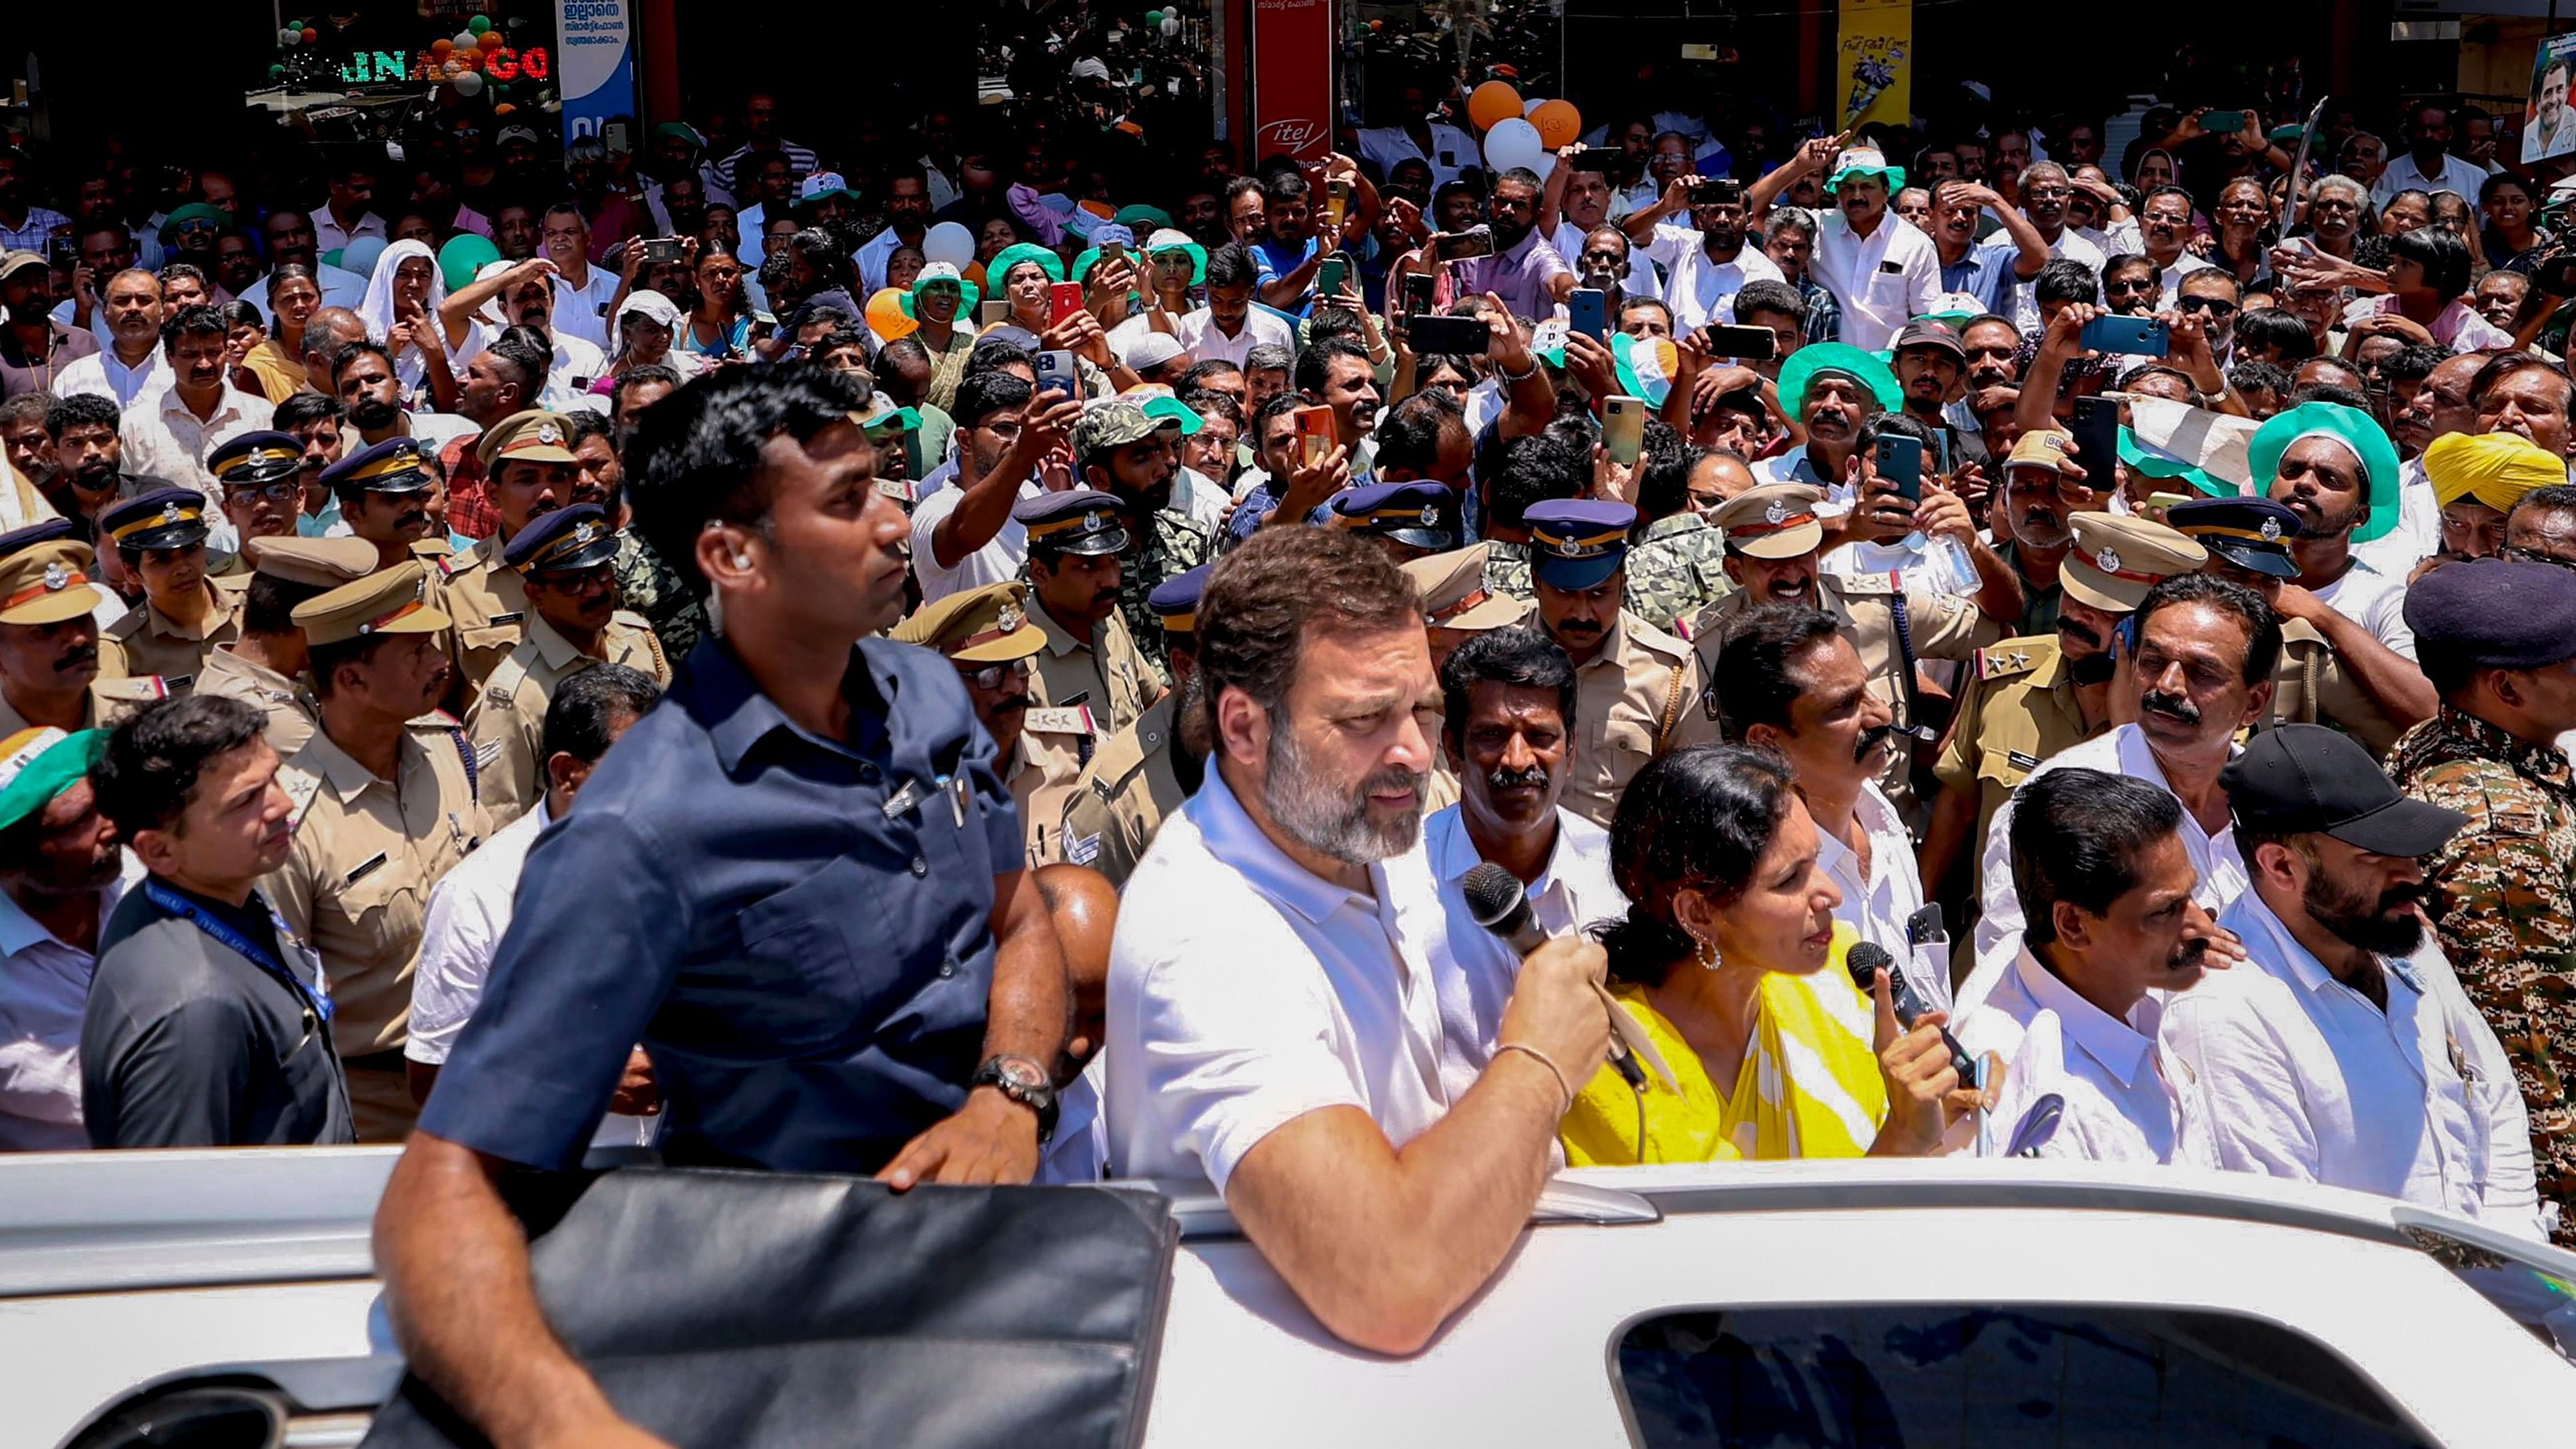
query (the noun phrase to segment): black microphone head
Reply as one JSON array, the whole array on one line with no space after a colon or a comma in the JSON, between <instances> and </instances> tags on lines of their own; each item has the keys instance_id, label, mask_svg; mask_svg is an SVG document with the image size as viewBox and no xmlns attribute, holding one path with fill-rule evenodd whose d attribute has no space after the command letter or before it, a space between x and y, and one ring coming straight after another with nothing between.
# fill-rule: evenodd
<instances>
[{"instance_id":1,"label":"black microphone head","mask_svg":"<svg viewBox=\"0 0 2576 1449\"><path fill-rule=\"evenodd\" d=\"M1480 862L1461 877L1461 887L1472 917L1479 926L1493 930L1521 907L1525 894L1524 885L1509 869L1493 862Z\"/></svg>"},{"instance_id":2,"label":"black microphone head","mask_svg":"<svg viewBox=\"0 0 2576 1449\"><path fill-rule=\"evenodd\" d=\"M1847 953L1847 967L1855 984L1866 994L1872 991L1875 974L1881 968L1893 968L1893 957L1885 948L1873 942L1863 941L1854 944Z\"/></svg>"}]
</instances>

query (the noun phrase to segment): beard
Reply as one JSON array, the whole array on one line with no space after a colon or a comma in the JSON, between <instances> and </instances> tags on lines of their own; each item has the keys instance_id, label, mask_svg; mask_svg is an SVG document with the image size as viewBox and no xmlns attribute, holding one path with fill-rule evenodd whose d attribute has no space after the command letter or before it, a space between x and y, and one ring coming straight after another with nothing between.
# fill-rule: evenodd
<instances>
[{"instance_id":1,"label":"beard","mask_svg":"<svg viewBox=\"0 0 2576 1449\"><path fill-rule=\"evenodd\" d=\"M1418 838L1426 773L1393 768L1379 770L1350 786L1321 777L1285 728L1274 727L1262 790L1263 805L1279 827L1302 846L1349 865L1369 865L1408 851ZM1416 793L1414 806L1392 821L1373 818L1370 796L1377 791L1408 788Z\"/></svg>"},{"instance_id":2,"label":"beard","mask_svg":"<svg viewBox=\"0 0 2576 1449\"><path fill-rule=\"evenodd\" d=\"M2421 943L2424 925L2420 916L2407 909L2423 895L2421 886L2395 885L2371 900L2330 880L2320 871L2313 871L2302 893L2302 906L2321 928L2345 943L2382 956L2409 957Z\"/></svg>"},{"instance_id":3,"label":"beard","mask_svg":"<svg viewBox=\"0 0 2576 1449\"><path fill-rule=\"evenodd\" d=\"M399 415L399 408L394 402L373 398L368 398L352 404L348 407L348 419L360 429L371 430L392 426Z\"/></svg>"}]
</instances>

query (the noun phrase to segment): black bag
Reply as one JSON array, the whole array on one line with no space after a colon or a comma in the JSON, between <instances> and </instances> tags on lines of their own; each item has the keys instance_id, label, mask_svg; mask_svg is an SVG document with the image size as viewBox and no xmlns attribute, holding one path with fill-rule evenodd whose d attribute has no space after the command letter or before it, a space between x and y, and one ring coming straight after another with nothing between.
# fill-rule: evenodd
<instances>
[{"instance_id":1,"label":"black bag","mask_svg":"<svg viewBox=\"0 0 2576 1449\"><path fill-rule=\"evenodd\" d=\"M603 1174L530 1250L536 1290L546 1318L622 1415L683 1449L858 1444L884 1449L1041 1443L1053 1446L1131 1446L1142 1442L1178 1234L1165 1197L1120 1189L924 1186L901 1196L862 1178L637 1168ZM485 1445L424 1383L411 1376L376 1418L362 1449Z\"/></svg>"}]
</instances>

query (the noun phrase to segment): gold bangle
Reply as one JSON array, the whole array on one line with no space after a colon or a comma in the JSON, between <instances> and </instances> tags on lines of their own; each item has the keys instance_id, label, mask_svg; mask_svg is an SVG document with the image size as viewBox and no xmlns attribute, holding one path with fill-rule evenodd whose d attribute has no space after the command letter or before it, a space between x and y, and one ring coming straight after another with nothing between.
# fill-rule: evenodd
<instances>
[{"instance_id":1,"label":"gold bangle","mask_svg":"<svg viewBox=\"0 0 2576 1449\"><path fill-rule=\"evenodd\" d=\"M1559 1084L1564 1100L1560 1115L1574 1104L1576 1094L1560 1066L1549 1055L1536 1048L1519 1042L1504 1042L1497 1047L1496 1057L1513 1052L1523 1053L1549 1070Z\"/></svg>"}]
</instances>

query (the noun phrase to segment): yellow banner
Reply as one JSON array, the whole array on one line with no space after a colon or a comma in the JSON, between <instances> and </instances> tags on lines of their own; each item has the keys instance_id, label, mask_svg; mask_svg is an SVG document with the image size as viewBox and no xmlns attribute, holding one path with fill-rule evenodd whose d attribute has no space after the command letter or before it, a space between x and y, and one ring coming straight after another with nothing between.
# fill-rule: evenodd
<instances>
[{"instance_id":1,"label":"yellow banner","mask_svg":"<svg viewBox=\"0 0 2576 1449\"><path fill-rule=\"evenodd\" d=\"M1845 129L1872 121L1906 125L1910 114L1911 0L1842 0L1840 15L1840 56L1844 104L1841 125Z\"/></svg>"}]
</instances>

